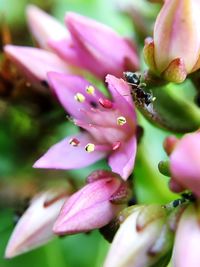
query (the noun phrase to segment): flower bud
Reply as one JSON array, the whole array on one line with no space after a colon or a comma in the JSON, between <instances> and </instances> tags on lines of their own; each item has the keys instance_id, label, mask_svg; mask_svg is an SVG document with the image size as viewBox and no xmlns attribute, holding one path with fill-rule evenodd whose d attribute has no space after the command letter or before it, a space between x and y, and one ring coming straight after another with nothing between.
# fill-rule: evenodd
<instances>
[{"instance_id":1,"label":"flower bud","mask_svg":"<svg viewBox=\"0 0 200 267\"><path fill-rule=\"evenodd\" d=\"M96 228L100 228L109 223L115 216L124 206L122 202L123 198L125 201L128 193L128 184L112 172L104 171L98 171L89 176L88 182L90 182L80 190L71 196L64 205L56 222L53 229L56 234L72 234L80 232L86 232Z\"/></svg>"},{"instance_id":2,"label":"flower bud","mask_svg":"<svg viewBox=\"0 0 200 267\"><path fill-rule=\"evenodd\" d=\"M174 247L172 259L172 267L189 267L187 266L195 267L199 267L200 265L200 255L199 251L200 233L200 225L198 216L197 211L194 205L189 205L185 210L182 215L179 222L178 227L176 234Z\"/></svg>"},{"instance_id":3,"label":"flower bud","mask_svg":"<svg viewBox=\"0 0 200 267\"><path fill-rule=\"evenodd\" d=\"M170 156L170 170L172 177L171 184L171 188L174 192L178 190L173 190L173 188L188 189L192 191L197 197L200 197L200 132L195 133L187 134L179 141L177 143L173 151Z\"/></svg>"},{"instance_id":4,"label":"flower bud","mask_svg":"<svg viewBox=\"0 0 200 267\"><path fill-rule=\"evenodd\" d=\"M154 73L162 76L169 81L179 83L185 80L186 75L200 68L199 60L200 52L200 33L199 29L200 11L200 5L199 1L189 0L167 0L164 4L156 20L154 31L153 40L148 40L144 48L144 55L146 62Z\"/></svg>"},{"instance_id":5,"label":"flower bud","mask_svg":"<svg viewBox=\"0 0 200 267\"><path fill-rule=\"evenodd\" d=\"M66 16L66 24L71 36L71 42L55 41L49 41L49 46L59 55L69 63L76 66L81 67L89 71L98 77L104 79L108 73L118 77L122 77L123 72L129 70L136 71L139 66L139 60L135 46L130 40L122 37L113 30L107 26L75 13L69 12Z\"/></svg>"},{"instance_id":6,"label":"flower bud","mask_svg":"<svg viewBox=\"0 0 200 267\"><path fill-rule=\"evenodd\" d=\"M130 214L130 208L128 208L128 211L123 211L119 217L120 221L123 216L123 213L125 213L125 218L128 214L115 236L109 252L105 262L104 267L146 267L151 266L156 263L170 250L171 246L172 233L170 231L166 223L166 218L167 214L165 209L158 205L154 205L142 206L138 205L132 210L132 214Z\"/></svg>"},{"instance_id":7,"label":"flower bud","mask_svg":"<svg viewBox=\"0 0 200 267\"><path fill-rule=\"evenodd\" d=\"M57 41L70 38L67 29L61 23L51 16L36 6L32 5L28 5L26 11L27 18L30 29L33 35L41 48L48 49L49 49L48 42L48 40L53 40Z\"/></svg>"},{"instance_id":8,"label":"flower bud","mask_svg":"<svg viewBox=\"0 0 200 267\"><path fill-rule=\"evenodd\" d=\"M52 229L54 223L64 202L67 198L67 194L54 191L48 191L38 195L33 199L29 208L25 212L17 224L11 236L6 249L5 256L7 258L11 258L28 251L40 246L48 242L54 235Z\"/></svg>"}]
</instances>

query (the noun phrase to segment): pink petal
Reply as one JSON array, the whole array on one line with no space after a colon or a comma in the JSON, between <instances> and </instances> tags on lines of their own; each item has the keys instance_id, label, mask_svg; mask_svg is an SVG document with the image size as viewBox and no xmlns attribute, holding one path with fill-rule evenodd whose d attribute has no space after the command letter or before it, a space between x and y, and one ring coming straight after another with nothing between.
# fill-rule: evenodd
<instances>
[{"instance_id":1,"label":"pink petal","mask_svg":"<svg viewBox=\"0 0 200 267\"><path fill-rule=\"evenodd\" d=\"M134 136L129 139L129 140L125 142L115 151L109 156L108 162L112 170L112 171L118 173L125 181L129 177L133 170L135 160L137 145L136 137Z\"/></svg>"},{"instance_id":2,"label":"pink petal","mask_svg":"<svg viewBox=\"0 0 200 267\"><path fill-rule=\"evenodd\" d=\"M106 78L106 82L108 83L108 87L111 94L112 94L113 100L119 108L120 109L124 112L131 116L133 120L136 119L136 114L134 104L131 95L130 88L127 83L122 79L116 78L116 77L111 75L107 75Z\"/></svg>"},{"instance_id":3,"label":"pink petal","mask_svg":"<svg viewBox=\"0 0 200 267\"><path fill-rule=\"evenodd\" d=\"M97 89L95 87L95 94L93 95L86 93L86 90L87 86L91 85L90 83L83 78L79 76L65 75L58 73L48 73L48 79L52 88L59 100L62 105L67 112L75 118L84 120L85 116L83 112L80 112L81 109L88 109L90 110L93 106L94 105L98 106L99 102L98 101L100 97L103 97L102 93ZM80 102L76 101L74 97L77 93L81 93L85 97L85 101L84 102Z\"/></svg>"},{"instance_id":4,"label":"pink petal","mask_svg":"<svg viewBox=\"0 0 200 267\"><path fill-rule=\"evenodd\" d=\"M193 205L188 206L182 215L178 225L178 228L176 234L173 254L172 259L172 266L175 267L199 267L200 265L200 255L199 251L200 233L199 217Z\"/></svg>"},{"instance_id":5,"label":"pink petal","mask_svg":"<svg viewBox=\"0 0 200 267\"><path fill-rule=\"evenodd\" d=\"M35 82L36 81L46 81L47 79L47 72L50 71L55 71L65 73L70 73L71 72L68 66L58 57L54 54L50 52L41 49L29 47L16 46L12 45L7 45L3 48L6 54L17 66L29 79Z\"/></svg>"},{"instance_id":6,"label":"pink petal","mask_svg":"<svg viewBox=\"0 0 200 267\"><path fill-rule=\"evenodd\" d=\"M177 144L170 157L170 168L172 175L173 179L183 187L183 188L187 188L191 190L199 197L200 195L200 133L194 133L192 134L188 134L183 137Z\"/></svg>"},{"instance_id":7,"label":"pink petal","mask_svg":"<svg viewBox=\"0 0 200 267\"><path fill-rule=\"evenodd\" d=\"M84 129L93 136L98 143L106 145L109 150L110 150L113 144L117 142L121 142L118 140L123 140L125 137L129 135L129 132L132 133L132 129L129 128L128 125L121 126L119 127L123 127L123 131L122 129L120 130L116 128L116 120L117 119L113 120L114 125L110 124L109 123L109 114L112 119L112 115L108 112L106 112L99 115L103 115L101 117L102 124L99 124L95 122L95 115L94 113L93 115L91 111L91 117L93 116L94 118L92 122L92 123L85 122L77 120L74 120L74 123L78 126ZM108 118L108 121L105 120ZM88 118L90 118L89 116L88 114Z\"/></svg>"},{"instance_id":8,"label":"pink petal","mask_svg":"<svg viewBox=\"0 0 200 267\"><path fill-rule=\"evenodd\" d=\"M54 192L48 191L37 196L32 202L29 208L25 212L19 221L13 232L6 249L5 256L7 258L11 258L18 255L28 251L44 244L54 237L52 229L53 225L66 198L65 196L61 198L52 204L46 207L44 207L45 200L49 197L51 197Z\"/></svg>"},{"instance_id":9,"label":"pink petal","mask_svg":"<svg viewBox=\"0 0 200 267\"><path fill-rule=\"evenodd\" d=\"M34 36L41 47L47 49L49 48L48 43L49 39L57 41L70 38L66 28L61 23L51 16L37 7L33 5L28 5L27 10L26 9L28 23L31 31Z\"/></svg>"},{"instance_id":10,"label":"pink petal","mask_svg":"<svg viewBox=\"0 0 200 267\"><path fill-rule=\"evenodd\" d=\"M104 203L99 203L94 206L92 210L87 210L87 209L80 212L80 214L76 214L71 218L69 218L64 221L57 221L57 224L54 225L53 230L55 233L60 234L73 234L77 233L90 231L94 229L100 228L104 226L110 222L113 218L116 213L119 209L119 207L114 205L107 201L102 202Z\"/></svg>"},{"instance_id":11,"label":"pink petal","mask_svg":"<svg viewBox=\"0 0 200 267\"><path fill-rule=\"evenodd\" d=\"M114 216L116 212L120 206L116 206L110 203L109 198L116 192L119 187L121 183L120 179L111 177L98 180L90 183L74 194L70 198L64 205L58 218L54 226L53 230L57 233L75 233L84 231L88 231L92 229L99 228L103 226L109 222Z\"/></svg>"},{"instance_id":12,"label":"pink petal","mask_svg":"<svg viewBox=\"0 0 200 267\"><path fill-rule=\"evenodd\" d=\"M136 54L135 49L128 44L123 38L107 26L90 19L71 12L68 12L66 19L66 23L69 30L71 34L74 46L78 55L80 59L83 63L86 69L92 72L96 75L102 78L108 73L112 73L112 74L117 76L121 76L123 71L127 69L125 65L128 58L132 63L134 70L138 67L138 58Z\"/></svg>"},{"instance_id":13,"label":"pink petal","mask_svg":"<svg viewBox=\"0 0 200 267\"><path fill-rule=\"evenodd\" d=\"M36 161L33 167L38 168L62 169L71 169L82 168L87 166L105 157L107 152L96 150L90 153L85 150L85 146L89 143L95 143L90 135L86 133L81 133L76 135L68 137L56 144L51 147L40 159ZM77 146L73 146L70 142L74 137L80 142Z\"/></svg>"},{"instance_id":14,"label":"pink petal","mask_svg":"<svg viewBox=\"0 0 200 267\"><path fill-rule=\"evenodd\" d=\"M74 46L73 42L69 37L68 39L64 39L59 41L52 40L48 40L48 46L65 61L72 65L80 68L84 68L84 65L83 60L80 59L79 55L78 55L75 47Z\"/></svg>"}]
</instances>

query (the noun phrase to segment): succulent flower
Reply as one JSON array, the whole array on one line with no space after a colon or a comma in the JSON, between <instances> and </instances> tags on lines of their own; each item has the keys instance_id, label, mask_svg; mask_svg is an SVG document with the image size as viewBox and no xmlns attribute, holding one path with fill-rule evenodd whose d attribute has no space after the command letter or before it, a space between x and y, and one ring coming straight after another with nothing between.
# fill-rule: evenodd
<instances>
[{"instance_id":1,"label":"succulent flower","mask_svg":"<svg viewBox=\"0 0 200 267\"><path fill-rule=\"evenodd\" d=\"M153 39L147 38L144 50L144 58L151 71L158 75L162 76L169 81L179 83L183 82L188 74L197 70L200 66L199 62L200 50L200 42L199 19L200 14L199 11L200 5L199 1L189 0L169 0L164 2L164 4L156 20L154 30Z\"/></svg>"},{"instance_id":2,"label":"succulent flower","mask_svg":"<svg viewBox=\"0 0 200 267\"><path fill-rule=\"evenodd\" d=\"M16 226L10 238L6 249L5 256L7 258L11 258L40 246L46 243L54 237L52 228L55 221L63 204L68 197L67 193L54 191L55 190L48 190L50 191L43 192L34 197L29 207L22 216Z\"/></svg>"},{"instance_id":3,"label":"succulent flower","mask_svg":"<svg viewBox=\"0 0 200 267\"><path fill-rule=\"evenodd\" d=\"M130 207L125 210L119 215L119 219L123 221L112 242L109 252L105 261L104 267L149 267L158 262L164 255L168 253L171 248L172 244L172 234L168 227L166 223L167 214L165 209L158 205L138 205ZM125 213L125 219L123 218ZM162 264L157 266L163 266Z\"/></svg>"},{"instance_id":4,"label":"succulent flower","mask_svg":"<svg viewBox=\"0 0 200 267\"><path fill-rule=\"evenodd\" d=\"M49 82L53 91L64 108L74 119L75 124L85 130L76 135L70 136L61 141L49 149L46 154L41 157L33 166L39 168L72 169L84 167L89 165L104 157L108 157L108 163L113 171L119 174L125 181L131 173L134 165L136 150L136 133L137 125L134 105L132 101L128 84L123 80L110 75L105 78L110 92L112 96L112 100L107 98L96 88L80 76L73 76L56 73L48 73Z\"/></svg>"},{"instance_id":5,"label":"succulent flower","mask_svg":"<svg viewBox=\"0 0 200 267\"><path fill-rule=\"evenodd\" d=\"M129 195L129 190L128 183L123 181L119 176L111 172L107 171L100 171L100 170L92 173L88 178L88 183L81 189L72 195L65 203L62 208L59 216L54 225L53 229L56 234L72 234L82 232L86 232L98 228L100 228L109 223L116 215L121 209L125 207L125 204Z\"/></svg>"},{"instance_id":6,"label":"succulent flower","mask_svg":"<svg viewBox=\"0 0 200 267\"><path fill-rule=\"evenodd\" d=\"M82 70L86 70L104 80L108 73L122 78L123 71L129 70L136 71L139 66L139 60L135 46L131 41L121 36L109 27L90 19L74 13L70 12L66 15L66 21L67 29L55 19L35 6L31 5L27 9L27 16L29 27L40 47L38 48L25 47L10 45L5 46L4 50L9 58L33 81L47 81L46 75L48 71L54 71L68 73L76 73ZM76 70L71 66L78 67Z\"/></svg>"},{"instance_id":7,"label":"succulent flower","mask_svg":"<svg viewBox=\"0 0 200 267\"><path fill-rule=\"evenodd\" d=\"M170 186L173 191L178 192L182 191L185 189L191 190L197 197L200 197L200 159L199 155L200 147L200 132L191 133L184 136L178 141L176 141L176 144L170 156L170 165L171 179Z\"/></svg>"}]
</instances>

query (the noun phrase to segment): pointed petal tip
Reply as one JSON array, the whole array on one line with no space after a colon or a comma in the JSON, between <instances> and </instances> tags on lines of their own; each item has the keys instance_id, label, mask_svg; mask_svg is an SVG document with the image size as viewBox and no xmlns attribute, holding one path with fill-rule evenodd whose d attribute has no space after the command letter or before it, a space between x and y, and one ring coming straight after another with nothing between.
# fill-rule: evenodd
<instances>
[{"instance_id":1,"label":"pointed petal tip","mask_svg":"<svg viewBox=\"0 0 200 267\"><path fill-rule=\"evenodd\" d=\"M7 248L6 246L6 250L4 256L5 259L11 259L23 253L25 251L21 250L22 249L18 246L14 246L8 243Z\"/></svg>"},{"instance_id":2,"label":"pointed petal tip","mask_svg":"<svg viewBox=\"0 0 200 267\"><path fill-rule=\"evenodd\" d=\"M36 39L39 44L42 48L49 49L48 40L53 40L57 41L65 39L68 39L69 35L69 34L65 26L56 19L38 7L34 5L31 4L27 6L26 11L27 18L30 29L33 35Z\"/></svg>"},{"instance_id":3,"label":"pointed petal tip","mask_svg":"<svg viewBox=\"0 0 200 267\"><path fill-rule=\"evenodd\" d=\"M11 247L7 247L5 252L4 257L6 259L10 259L14 257L15 257L15 253L13 253L12 249L9 248Z\"/></svg>"},{"instance_id":4,"label":"pointed petal tip","mask_svg":"<svg viewBox=\"0 0 200 267\"><path fill-rule=\"evenodd\" d=\"M65 19L64 19L66 24L71 23L72 21L72 23L76 22L76 23L80 21L85 18L87 19L87 18L75 12L69 11L65 13Z\"/></svg>"},{"instance_id":5,"label":"pointed petal tip","mask_svg":"<svg viewBox=\"0 0 200 267\"><path fill-rule=\"evenodd\" d=\"M60 222L59 225L57 220L54 224L52 229L53 233L57 235L62 234L62 231L60 231Z\"/></svg>"},{"instance_id":6,"label":"pointed petal tip","mask_svg":"<svg viewBox=\"0 0 200 267\"><path fill-rule=\"evenodd\" d=\"M34 168L40 168L41 167L39 163L37 162L40 160L38 160L31 166Z\"/></svg>"},{"instance_id":7,"label":"pointed petal tip","mask_svg":"<svg viewBox=\"0 0 200 267\"><path fill-rule=\"evenodd\" d=\"M28 77L31 81L35 81L39 82L44 80L46 81L47 72L52 71L57 71L63 73L71 73L71 71L68 65L61 59L55 54L49 51L47 51L43 49L24 46L7 45L3 48L6 54L10 59L19 69L22 73ZM31 60L31 65L30 63Z\"/></svg>"},{"instance_id":8,"label":"pointed petal tip","mask_svg":"<svg viewBox=\"0 0 200 267\"><path fill-rule=\"evenodd\" d=\"M54 234L60 236L65 235L76 234L74 233L84 232L84 230L82 231L78 229L77 230L75 226L74 228L73 222L72 224L69 219L69 221L62 220L59 216L54 224L53 228L52 229L52 230Z\"/></svg>"},{"instance_id":9,"label":"pointed petal tip","mask_svg":"<svg viewBox=\"0 0 200 267\"><path fill-rule=\"evenodd\" d=\"M26 7L26 13L28 16L32 14L34 12L39 12L37 11L42 12L43 12L40 8L33 4L28 4Z\"/></svg>"},{"instance_id":10,"label":"pointed petal tip","mask_svg":"<svg viewBox=\"0 0 200 267\"><path fill-rule=\"evenodd\" d=\"M15 46L13 45L8 44L3 47L4 52L8 54L12 54L14 51L15 53L15 51L18 47L19 46Z\"/></svg>"}]
</instances>

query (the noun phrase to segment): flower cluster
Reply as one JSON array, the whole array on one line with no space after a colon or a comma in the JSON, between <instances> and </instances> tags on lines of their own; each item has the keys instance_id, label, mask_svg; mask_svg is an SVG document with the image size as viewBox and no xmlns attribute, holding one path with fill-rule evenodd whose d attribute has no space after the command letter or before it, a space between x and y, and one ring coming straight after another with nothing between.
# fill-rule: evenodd
<instances>
[{"instance_id":1,"label":"flower cluster","mask_svg":"<svg viewBox=\"0 0 200 267\"><path fill-rule=\"evenodd\" d=\"M28 6L27 11L28 25L40 48L5 45L4 50L6 55L32 83L50 93L63 107L68 117L81 130L76 134L68 136L53 146L33 164L35 168L72 170L86 167L106 157L110 170L96 170L88 176L86 184L74 192L67 192L56 189L42 192L34 198L15 228L6 250L6 257L10 258L37 247L47 242L55 235L60 236L85 232L104 227L109 228L112 223L119 228L115 235L110 249L105 261L104 267L138 267L167 266L170 260L173 267L200 267L200 257L197 249L200 242L199 208L200 188L200 124L200 114L197 106L193 103L184 106L185 100L177 100L177 96L170 91L168 82L181 83L186 79L191 79L199 94L199 77L186 76L199 70L200 42L199 10L200 0L168 0L164 1L149 1L148 5L159 4L160 10L154 26L153 38L146 38L142 54L150 70L143 72L139 70L139 56L134 42L121 36L112 29L100 23L71 12L67 13L65 20L66 28L52 17L35 6ZM181 195L170 203L130 205L133 196L131 180L134 168L138 144L141 136L140 120L136 117L136 107L152 121L170 130L172 125L181 124L178 129L186 134L179 139L172 135L165 139L164 148L170 160L159 163L159 171L169 177L169 189L173 192ZM186 133L190 126L182 128L181 116L184 109L189 109L185 116L189 123L191 117L194 122L191 126L194 133ZM107 96L87 76L105 83L107 87ZM179 113L175 118L172 113Z\"/></svg>"},{"instance_id":2,"label":"flower cluster","mask_svg":"<svg viewBox=\"0 0 200 267\"><path fill-rule=\"evenodd\" d=\"M33 82L47 83L47 71L54 71L69 74L76 74L84 70L90 72L103 80L107 74L112 74L120 78L123 72L127 70L136 71L139 67L139 59L137 54L135 45L127 38L123 37L107 26L90 19L74 13L67 13L65 21L67 29L55 19L33 5L27 8L27 15L28 21L31 31L40 47L40 48L25 47L9 45L5 46L4 50L9 58L18 65L19 69Z\"/></svg>"}]
</instances>

